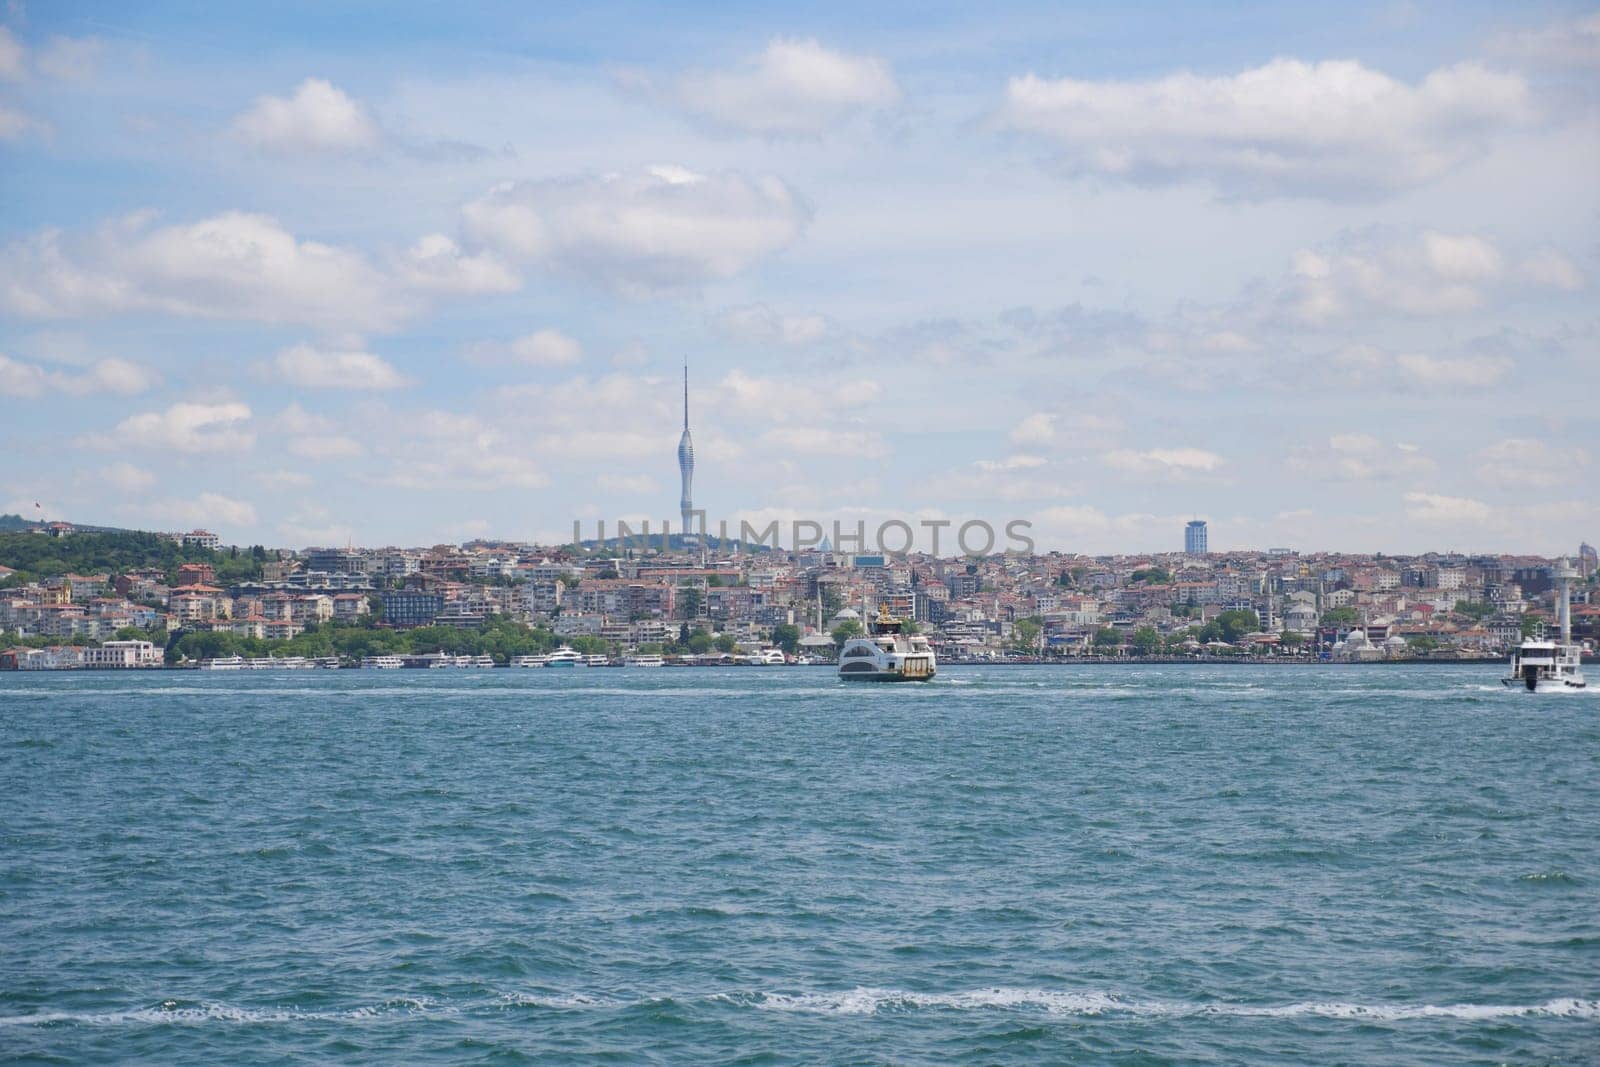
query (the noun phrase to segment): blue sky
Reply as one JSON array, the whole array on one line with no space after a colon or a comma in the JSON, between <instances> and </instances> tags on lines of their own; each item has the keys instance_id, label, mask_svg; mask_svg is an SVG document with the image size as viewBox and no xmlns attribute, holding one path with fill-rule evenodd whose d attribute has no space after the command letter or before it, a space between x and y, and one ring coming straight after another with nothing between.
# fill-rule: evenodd
<instances>
[{"instance_id":1,"label":"blue sky","mask_svg":"<svg viewBox=\"0 0 1600 1067\"><path fill-rule=\"evenodd\" d=\"M561 539L577 520L674 516L678 373L688 357L695 390L696 501L717 519L1029 518L1040 546L1085 551L1176 549L1191 514L1210 519L1214 547L1557 551L1600 535L1600 358L1595 286L1600 266L1600 12L1570 5L1232 5L845 7L587 5L570 13L513 4L282 4L217 13L213 4L10 4L0 9L0 436L0 510L159 529L206 525L239 542L423 544L482 536Z\"/></svg>"}]
</instances>

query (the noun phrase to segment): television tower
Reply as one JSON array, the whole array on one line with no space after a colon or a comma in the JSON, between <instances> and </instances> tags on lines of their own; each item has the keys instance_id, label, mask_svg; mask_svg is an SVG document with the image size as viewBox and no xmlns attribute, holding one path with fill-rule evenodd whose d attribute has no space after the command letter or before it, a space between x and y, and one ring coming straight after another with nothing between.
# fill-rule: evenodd
<instances>
[{"instance_id":1,"label":"television tower","mask_svg":"<svg viewBox=\"0 0 1600 1067\"><path fill-rule=\"evenodd\" d=\"M683 431L677 453L681 479L680 511L682 524L682 537L685 544L691 543L692 517L692 483L694 468L694 449L689 424L687 360L684 365L683 405L684 415ZM700 545L700 553L703 565L705 552L704 539L696 538Z\"/></svg>"}]
</instances>

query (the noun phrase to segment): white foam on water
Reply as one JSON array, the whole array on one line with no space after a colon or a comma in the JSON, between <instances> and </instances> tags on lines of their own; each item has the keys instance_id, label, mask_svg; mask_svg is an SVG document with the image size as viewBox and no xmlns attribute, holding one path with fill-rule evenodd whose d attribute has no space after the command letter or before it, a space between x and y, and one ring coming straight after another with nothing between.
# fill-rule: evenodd
<instances>
[{"instance_id":1,"label":"white foam on water","mask_svg":"<svg viewBox=\"0 0 1600 1067\"><path fill-rule=\"evenodd\" d=\"M726 999L764 1009L839 1015L864 1015L916 1009L988 1010L1036 1010L1052 1015L1162 1017L1214 1016L1272 1018L1314 1017L1371 1021L1400 1021L1426 1019L1452 1019L1473 1022L1535 1017L1600 1020L1600 1000L1560 998L1536 1004L1464 1004L1444 1005L1310 1001L1279 1005L1257 1005L1124 999L1112 993L1013 988L997 988L938 994L875 988L858 988L850 991L794 994L763 993Z\"/></svg>"},{"instance_id":2,"label":"white foam on water","mask_svg":"<svg viewBox=\"0 0 1600 1067\"><path fill-rule=\"evenodd\" d=\"M1558 998L1532 1004L1421 1004L1308 1001L1271 1005L1126 999L1108 992L999 987L942 993L930 993L862 986L852 990L809 993L722 993L674 1000L696 999L764 1010L843 1016L862 1016L922 1010L1039 1012L1054 1016L1158 1018L1219 1017L1280 1019L1313 1018L1375 1022L1450 1020L1474 1023L1519 1018L1542 1018L1588 1021L1600 1020L1600 999ZM267 1025L306 1022L355 1023L434 1016L511 1007L532 1007L563 1011L611 1010L655 1003L666 996L623 999L579 992L568 994L503 993L492 1001L451 1005L420 998L392 998L380 1003L341 1010L306 1011L294 1008L242 1008L219 1003L178 1006L172 1001L157 1007L105 1012L46 1012L0 1017L0 1027L66 1025L113 1027L210 1024Z\"/></svg>"},{"instance_id":3,"label":"white foam on water","mask_svg":"<svg viewBox=\"0 0 1600 1067\"><path fill-rule=\"evenodd\" d=\"M310 1011L293 1008L252 1009L217 1003L206 1003L190 1006L177 1006L171 1002L156 1007L104 1012L46 1012L16 1016L0 1016L0 1026L38 1026L60 1024L91 1026L188 1025L212 1023L239 1024L279 1024L310 1021L345 1022L456 1013L457 1009L417 998L393 998L381 1003L334 1011Z\"/></svg>"}]
</instances>

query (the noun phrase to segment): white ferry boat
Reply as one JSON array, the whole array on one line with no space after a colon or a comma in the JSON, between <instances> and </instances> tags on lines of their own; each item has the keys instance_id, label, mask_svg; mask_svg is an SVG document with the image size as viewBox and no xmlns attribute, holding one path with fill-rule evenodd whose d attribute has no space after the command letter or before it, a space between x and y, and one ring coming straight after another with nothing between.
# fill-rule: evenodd
<instances>
[{"instance_id":1,"label":"white ferry boat","mask_svg":"<svg viewBox=\"0 0 1600 1067\"><path fill-rule=\"evenodd\" d=\"M869 634L848 639L839 654L839 675L841 679L891 682L932 680L936 672L935 655L926 637L904 632L904 623L889 616L886 607L880 607L879 617L868 624Z\"/></svg>"},{"instance_id":2,"label":"white ferry boat","mask_svg":"<svg viewBox=\"0 0 1600 1067\"><path fill-rule=\"evenodd\" d=\"M475 669L493 668L495 666L493 656L489 654L479 654L466 657L458 657L457 666L463 666ZM463 658L468 662L462 663Z\"/></svg>"},{"instance_id":3,"label":"white ferry boat","mask_svg":"<svg viewBox=\"0 0 1600 1067\"><path fill-rule=\"evenodd\" d=\"M586 665L584 655L564 645L547 656L545 666L549 668L570 668Z\"/></svg>"},{"instance_id":4,"label":"white ferry boat","mask_svg":"<svg viewBox=\"0 0 1600 1067\"><path fill-rule=\"evenodd\" d=\"M368 655L362 659L361 667L371 669L401 669L404 665L404 657L397 654Z\"/></svg>"},{"instance_id":5,"label":"white ferry boat","mask_svg":"<svg viewBox=\"0 0 1600 1067\"><path fill-rule=\"evenodd\" d=\"M1501 681L1509 688L1522 687L1531 692L1577 691L1587 687L1582 671L1582 645L1573 643L1571 634L1570 584L1578 575L1566 559L1561 559L1552 575L1560 586L1557 601L1560 636L1559 640L1540 638L1525 639L1511 655L1509 675Z\"/></svg>"},{"instance_id":6,"label":"white ferry boat","mask_svg":"<svg viewBox=\"0 0 1600 1067\"><path fill-rule=\"evenodd\" d=\"M546 665L547 657L543 655L531 654L522 654L510 658L509 667L520 669L542 668Z\"/></svg>"},{"instance_id":7,"label":"white ferry boat","mask_svg":"<svg viewBox=\"0 0 1600 1067\"><path fill-rule=\"evenodd\" d=\"M662 656L654 653L636 653L624 657L624 667L660 668L666 665Z\"/></svg>"},{"instance_id":8,"label":"white ferry boat","mask_svg":"<svg viewBox=\"0 0 1600 1067\"><path fill-rule=\"evenodd\" d=\"M237 654L224 657L217 657L204 660L200 663L199 669L209 671L233 671L245 669L245 659Z\"/></svg>"},{"instance_id":9,"label":"white ferry boat","mask_svg":"<svg viewBox=\"0 0 1600 1067\"><path fill-rule=\"evenodd\" d=\"M585 656L585 666L592 667L605 667L610 666L610 660L606 655L600 654L590 654Z\"/></svg>"},{"instance_id":10,"label":"white ferry boat","mask_svg":"<svg viewBox=\"0 0 1600 1067\"><path fill-rule=\"evenodd\" d=\"M765 649L742 655L738 657L737 662L744 665L764 666L769 665L785 665L787 661L782 651L778 649Z\"/></svg>"}]
</instances>

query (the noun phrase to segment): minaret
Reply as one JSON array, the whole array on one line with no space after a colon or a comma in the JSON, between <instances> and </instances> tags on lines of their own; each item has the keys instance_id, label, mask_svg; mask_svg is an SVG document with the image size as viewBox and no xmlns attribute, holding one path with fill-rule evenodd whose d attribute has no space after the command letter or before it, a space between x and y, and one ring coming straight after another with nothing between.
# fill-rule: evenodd
<instances>
[{"instance_id":1,"label":"minaret","mask_svg":"<svg viewBox=\"0 0 1600 1067\"><path fill-rule=\"evenodd\" d=\"M685 360L684 369L684 426L677 453L682 485L680 508L683 538L686 544L690 542L692 526L692 482L694 467L694 450L689 426L687 364ZM704 549L703 542L701 546L703 557Z\"/></svg>"}]
</instances>

